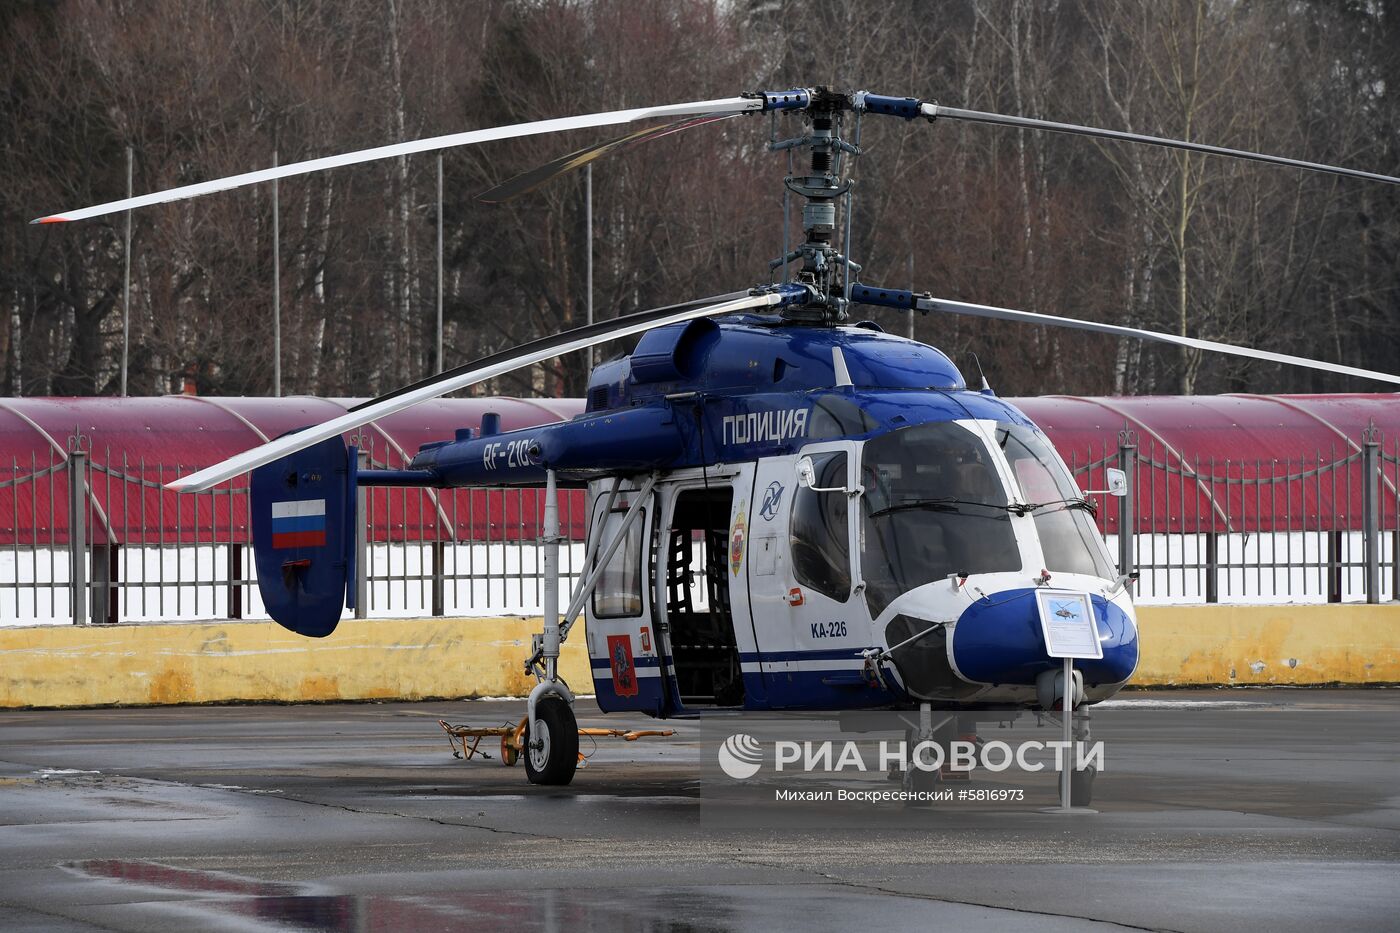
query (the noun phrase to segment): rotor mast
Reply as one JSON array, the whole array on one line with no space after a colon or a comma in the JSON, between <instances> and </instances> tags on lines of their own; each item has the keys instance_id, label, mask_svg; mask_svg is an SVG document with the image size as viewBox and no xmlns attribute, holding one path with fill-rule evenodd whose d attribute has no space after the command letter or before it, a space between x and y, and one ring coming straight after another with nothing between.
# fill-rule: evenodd
<instances>
[{"instance_id":1,"label":"rotor mast","mask_svg":"<svg viewBox=\"0 0 1400 933\"><path fill-rule=\"evenodd\" d=\"M769 263L774 269L800 259L803 263L794 280L810 289L814 297L810 302L784 307L783 319L803 323L838 323L846 319L846 302L842 296L844 278L840 271L849 261L836 249L837 200L849 192L853 182L842 176L845 157L859 155L859 149L841 136L845 113L853 109L851 96L819 87L803 91L803 103L786 107L768 98L782 96L765 94L765 109L803 109L807 128L805 135L772 143L771 150L807 149L808 159L805 173L786 176L783 183L790 192L804 199L802 214L803 242L790 253ZM852 270L860 267L849 262Z\"/></svg>"}]
</instances>

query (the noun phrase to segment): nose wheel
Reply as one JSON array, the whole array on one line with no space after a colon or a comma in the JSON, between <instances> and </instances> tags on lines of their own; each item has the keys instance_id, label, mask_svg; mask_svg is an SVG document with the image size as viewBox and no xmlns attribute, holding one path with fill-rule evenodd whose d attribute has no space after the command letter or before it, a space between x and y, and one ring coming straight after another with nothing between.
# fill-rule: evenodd
<instances>
[{"instance_id":1,"label":"nose wheel","mask_svg":"<svg viewBox=\"0 0 1400 933\"><path fill-rule=\"evenodd\" d=\"M539 727L538 734L527 724L524 736L524 758L527 777L532 784L562 786L571 783L578 766L579 738L576 719L570 705L561 698L547 694L536 703L536 715Z\"/></svg>"},{"instance_id":2,"label":"nose wheel","mask_svg":"<svg viewBox=\"0 0 1400 933\"><path fill-rule=\"evenodd\" d=\"M1070 806L1075 807L1088 807L1092 801L1092 795L1093 783L1096 776L1096 768L1090 766L1083 769L1072 771L1070 779Z\"/></svg>"},{"instance_id":3,"label":"nose wheel","mask_svg":"<svg viewBox=\"0 0 1400 933\"><path fill-rule=\"evenodd\" d=\"M1092 801L1093 784L1098 770L1091 764L1084 768L1072 770L1070 774L1070 807L1088 807ZM1072 725L1076 747L1089 741L1091 736L1089 721L1089 715L1082 711L1073 714ZM1074 762L1069 762L1072 768Z\"/></svg>"},{"instance_id":4,"label":"nose wheel","mask_svg":"<svg viewBox=\"0 0 1400 933\"><path fill-rule=\"evenodd\" d=\"M932 796L937 790L942 777L942 768L932 768L933 763L940 758L945 762L948 749L956 733L954 718L945 715L935 724L930 704L924 702L920 707L918 726L906 729L906 748L911 758L903 776L904 790L917 796L905 802L908 807L932 807ZM942 749L943 755L935 757L931 748L918 749L925 743L935 743ZM920 762L926 767L918 767ZM913 759L922 759L919 763Z\"/></svg>"}]
</instances>

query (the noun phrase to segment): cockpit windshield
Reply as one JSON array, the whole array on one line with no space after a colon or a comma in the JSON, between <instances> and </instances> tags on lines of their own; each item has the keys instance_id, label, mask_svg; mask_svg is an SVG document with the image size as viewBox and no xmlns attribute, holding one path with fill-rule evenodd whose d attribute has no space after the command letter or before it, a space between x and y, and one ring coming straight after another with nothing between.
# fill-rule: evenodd
<instances>
[{"instance_id":1,"label":"cockpit windshield","mask_svg":"<svg viewBox=\"0 0 1400 933\"><path fill-rule=\"evenodd\" d=\"M981 573L1020 570L1022 563L1007 507L1010 499L992 461L992 455L975 427L952 422L918 424L875 438L864 445L861 480L862 487L861 564L871 616L878 616L896 597L916 587L959 573Z\"/></svg>"},{"instance_id":2,"label":"cockpit windshield","mask_svg":"<svg viewBox=\"0 0 1400 933\"><path fill-rule=\"evenodd\" d=\"M997 424L995 436L1011 467L1023 502L1036 507L1031 511L1044 555L1045 569L1054 572L1085 574L1111 579L1114 575L1101 538L1092 520L1091 510L1082 493L1045 436L1032 428L1003 422Z\"/></svg>"}]
</instances>

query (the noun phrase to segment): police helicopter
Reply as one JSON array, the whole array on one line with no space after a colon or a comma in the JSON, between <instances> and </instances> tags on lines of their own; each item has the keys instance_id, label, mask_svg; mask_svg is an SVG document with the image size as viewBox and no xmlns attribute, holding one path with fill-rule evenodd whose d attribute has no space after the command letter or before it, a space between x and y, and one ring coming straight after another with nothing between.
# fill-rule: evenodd
<instances>
[{"instance_id":1,"label":"police helicopter","mask_svg":"<svg viewBox=\"0 0 1400 933\"><path fill-rule=\"evenodd\" d=\"M934 101L814 87L514 124L401 143L261 170L40 218L37 223L70 221L378 159L529 135L657 120L668 121L569 155L485 194L483 200L502 201L618 148L723 119L761 114L798 117L800 130L769 148L805 152L803 170L784 179L785 191L802 199L802 241L771 265L795 267L788 280L633 314L549 336L435 375L173 482L175 490L204 491L251 470L252 522L259 584L268 612L283 626L313 638L330 634L354 596L357 487L544 486L544 624L523 664L536 680L519 727L503 740L536 784L568 784L580 760L573 690L559 676L560 647L582 617L597 701L602 710L668 718L719 710L917 710L918 734L936 741L987 709L1072 709L1110 698L1132 678L1140 646L1127 575L1120 575L1092 521L1093 506L1038 426L986 387L972 388L945 353L853 317L860 304L940 315L970 315L1164 342L1399 384L1400 376L1166 333L962 302L864 283L850 253L850 161L859 156L862 119L953 120L1066 133L1224 156L1395 184L1397 177L1190 142L944 106ZM631 354L592 369L584 414L568 421L504 433L495 418L420 450L405 470L363 470L341 436L377 418L569 352L640 334ZM1089 600L1102 657L1080 661L1067 682L1041 631L1037 594L1051 591ZM589 512L584 571L570 594L559 591L558 489L585 487ZM1074 803L1087 803L1092 773L1075 775Z\"/></svg>"}]
</instances>

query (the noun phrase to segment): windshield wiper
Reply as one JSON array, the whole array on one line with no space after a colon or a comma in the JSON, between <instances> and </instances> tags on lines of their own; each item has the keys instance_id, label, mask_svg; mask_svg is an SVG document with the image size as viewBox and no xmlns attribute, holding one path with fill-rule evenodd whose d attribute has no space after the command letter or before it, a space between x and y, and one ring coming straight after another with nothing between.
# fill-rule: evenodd
<instances>
[{"instance_id":1,"label":"windshield wiper","mask_svg":"<svg viewBox=\"0 0 1400 933\"><path fill-rule=\"evenodd\" d=\"M1024 515L1032 513L1050 506L1060 506L1065 509L1081 509L1097 517L1098 505L1094 502L1085 498L1068 498L1037 503L1014 504L1008 508L1018 515Z\"/></svg>"},{"instance_id":2,"label":"windshield wiper","mask_svg":"<svg viewBox=\"0 0 1400 933\"><path fill-rule=\"evenodd\" d=\"M869 513L870 518L877 517L899 511L918 509L954 513L960 513L964 510L960 506L975 506L1002 511L1012 511L1016 506L999 504L973 500L965 500L952 497L941 497L943 498L916 499L887 506Z\"/></svg>"}]
</instances>

